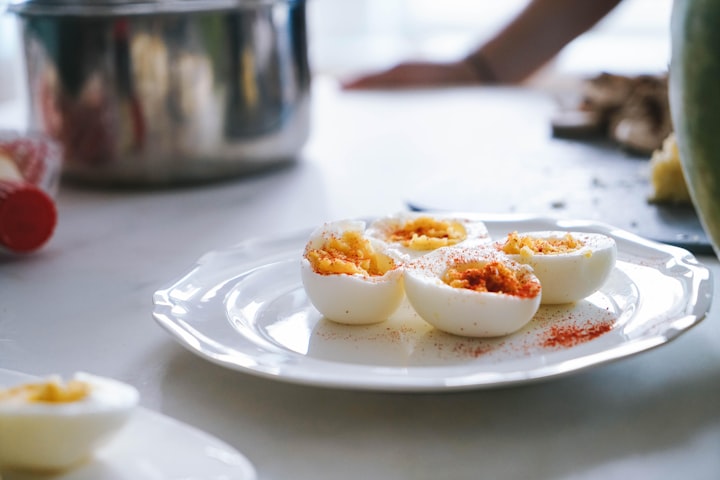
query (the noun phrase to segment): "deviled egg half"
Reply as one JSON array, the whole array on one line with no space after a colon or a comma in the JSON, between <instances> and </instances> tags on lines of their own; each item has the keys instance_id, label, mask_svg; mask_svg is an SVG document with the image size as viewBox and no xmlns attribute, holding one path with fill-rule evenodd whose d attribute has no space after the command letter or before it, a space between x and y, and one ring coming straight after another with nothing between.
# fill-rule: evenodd
<instances>
[{"instance_id":1,"label":"deviled egg half","mask_svg":"<svg viewBox=\"0 0 720 480\"><path fill-rule=\"evenodd\" d=\"M312 232L306 245L301 263L301 278L306 293L313 306L328 319L342 324L369 324L383 322L398 308L404 297L401 262L385 254L386 246L383 241L365 236L365 222L356 220L342 220L325 224Z\"/></svg>"},{"instance_id":2,"label":"deviled egg half","mask_svg":"<svg viewBox=\"0 0 720 480\"><path fill-rule=\"evenodd\" d=\"M541 296L541 284L530 268L488 248L458 247L444 247L417 259L406 265L404 274L405 292L409 302L418 314L427 322L440 330L457 335L473 337L493 337L507 335L520 329L531 320L539 308Z\"/></svg>"},{"instance_id":3,"label":"deviled egg half","mask_svg":"<svg viewBox=\"0 0 720 480\"><path fill-rule=\"evenodd\" d=\"M505 239L496 242L496 248L521 263L530 265L542 285L542 304L558 304L576 302L599 290L606 281L615 265L617 254L616 242L611 237L597 233L557 231L538 231L522 233L514 232L507 235Z\"/></svg>"},{"instance_id":4,"label":"deviled egg half","mask_svg":"<svg viewBox=\"0 0 720 480\"><path fill-rule=\"evenodd\" d=\"M490 242L488 231L484 223L478 220L450 214L434 213L403 212L380 218L372 222L367 229L367 236L378 239L387 244L389 253L404 260L414 259L442 247L457 246Z\"/></svg>"},{"instance_id":5,"label":"deviled egg half","mask_svg":"<svg viewBox=\"0 0 720 480\"><path fill-rule=\"evenodd\" d=\"M0 469L22 469L53 472L67 470L87 460L96 448L113 436L126 422L139 401L138 391L133 387L118 381L79 372L71 380L64 382L56 376L37 382L23 384L0 390Z\"/></svg>"}]
</instances>

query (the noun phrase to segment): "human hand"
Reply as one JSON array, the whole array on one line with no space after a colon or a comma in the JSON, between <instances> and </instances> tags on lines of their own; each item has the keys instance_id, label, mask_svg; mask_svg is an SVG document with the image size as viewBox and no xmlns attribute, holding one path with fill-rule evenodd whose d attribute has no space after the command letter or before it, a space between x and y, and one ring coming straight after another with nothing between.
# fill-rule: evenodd
<instances>
[{"instance_id":1,"label":"human hand","mask_svg":"<svg viewBox=\"0 0 720 480\"><path fill-rule=\"evenodd\" d=\"M343 83L343 88L352 90L369 89L421 88L478 84L480 81L476 71L464 61L448 63L430 62L405 62L386 70L352 79Z\"/></svg>"}]
</instances>

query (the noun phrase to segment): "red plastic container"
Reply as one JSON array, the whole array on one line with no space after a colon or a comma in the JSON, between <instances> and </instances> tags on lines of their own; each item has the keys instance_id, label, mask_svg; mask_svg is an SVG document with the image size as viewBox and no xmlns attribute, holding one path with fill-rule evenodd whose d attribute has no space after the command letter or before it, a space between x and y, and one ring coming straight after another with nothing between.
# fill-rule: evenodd
<instances>
[{"instance_id":1,"label":"red plastic container","mask_svg":"<svg viewBox=\"0 0 720 480\"><path fill-rule=\"evenodd\" d=\"M49 139L39 134L25 134L17 132L0 131L0 248L5 251L15 253L28 253L38 250L48 242L54 233L57 222L57 210L54 198L58 185L61 157L59 147Z\"/></svg>"}]
</instances>

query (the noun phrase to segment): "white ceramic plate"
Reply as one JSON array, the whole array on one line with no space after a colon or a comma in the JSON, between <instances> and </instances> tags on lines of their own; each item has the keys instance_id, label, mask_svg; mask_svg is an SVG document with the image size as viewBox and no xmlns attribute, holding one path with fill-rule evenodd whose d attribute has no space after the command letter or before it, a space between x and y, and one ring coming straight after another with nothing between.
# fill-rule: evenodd
<instances>
[{"instance_id":1,"label":"white ceramic plate","mask_svg":"<svg viewBox=\"0 0 720 480\"><path fill-rule=\"evenodd\" d=\"M299 261L310 230L281 238L248 241L230 248L205 254L186 275L154 294L154 319L180 343L202 357L229 368L277 380L328 387L392 391L437 391L484 388L532 381L563 375L639 353L666 343L702 320L711 304L712 282L710 272L685 250L648 241L601 223L484 215L475 217L485 221L492 238L499 238L509 232L553 229L598 232L612 236L618 243L618 262L603 289L575 305L543 306L533 320L521 331L500 339L470 339L441 333L424 322L406 305L387 321L374 326L343 326L326 320L310 305L300 281Z\"/></svg>"},{"instance_id":2,"label":"white ceramic plate","mask_svg":"<svg viewBox=\"0 0 720 480\"><path fill-rule=\"evenodd\" d=\"M1 473L2 480L142 480L169 479L218 480L253 480L257 478L254 468L246 458L231 447L210 435L165 416L139 407L129 422L118 435L97 451L92 460L70 471L56 475L44 475L15 471ZM33 377L0 368L0 386L8 386L32 380Z\"/></svg>"}]
</instances>

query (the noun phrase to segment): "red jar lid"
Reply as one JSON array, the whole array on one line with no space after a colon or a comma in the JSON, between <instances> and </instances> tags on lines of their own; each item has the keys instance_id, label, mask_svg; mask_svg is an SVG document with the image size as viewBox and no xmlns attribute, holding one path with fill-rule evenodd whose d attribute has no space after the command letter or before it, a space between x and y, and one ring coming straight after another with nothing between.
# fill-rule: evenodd
<instances>
[{"instance_id":1,"label":"red jar lid","mask_svg":"<svg viewBox=\"0 0 720 480\"><path fill-rule=\"evenodd\" d=\"M0 180L0 245L13 252L30 252L39 248L47 242L53 234L57 221L57 210L54 202L48 194L33 184L21 182Z\"/></svg>"}]
</instances>

